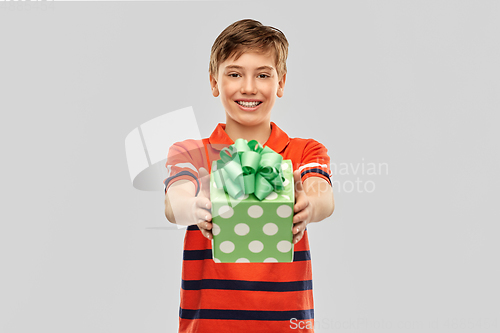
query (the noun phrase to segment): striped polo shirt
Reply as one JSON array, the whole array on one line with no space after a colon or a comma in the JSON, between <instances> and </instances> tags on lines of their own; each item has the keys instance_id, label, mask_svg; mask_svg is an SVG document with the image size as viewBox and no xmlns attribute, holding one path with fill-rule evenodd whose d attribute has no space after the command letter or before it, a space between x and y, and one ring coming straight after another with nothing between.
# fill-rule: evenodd
<instances>
[{"instance_id":1,"label":"striped polo shirt","mask_svg":"<svg viewBox=\"0 0 500 333\"><path fill-rule=\"evenodd\" d=\"M293 263L215 263L212 259L211 241L204 237L196 225L190 225L185 231L179 316L179 332L223 333L228 332L313 332L314 318L311 257L309 248L307 228L303 237L294 247ZM198 195L200 184L198 178L198 169L203 167L210 172L211 162L220 159L220 150L234 143L225 132L225 124L219 123L210 137L200 140L187 140L176 143L170 147L166 165L168 172L168 178L164 180L165 192L176 180L185 179L192 181ZM271 135L265 144L283 157L292 161L293 169L301 171L302 181L310 177L319 177L324 179L331 185L330 159L324 145L312 139L291 138L275 124L271 121Z\"/></svg>"}]
</instances>

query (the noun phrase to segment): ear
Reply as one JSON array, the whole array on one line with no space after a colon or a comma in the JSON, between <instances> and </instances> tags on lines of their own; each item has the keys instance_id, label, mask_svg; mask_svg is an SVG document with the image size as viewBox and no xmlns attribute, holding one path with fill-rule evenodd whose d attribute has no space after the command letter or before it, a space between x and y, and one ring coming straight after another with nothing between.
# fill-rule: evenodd
<instances>
[{"instance_id":1,"label":"ear","mask_svg":"<svg viewBox=\"0 0 500 333\"><path fill-rule=\"evenodd\" d=\"M283 96L284 92L285 83L286 79L286 73L284 73L281 79L278 83L277 97L278 96L280 98Z\"/></svg>"},{"instance_id":2,"label":"ear","mask_svg":"<svg viewBox=\"0 0 500 333\"><path fill-rule=\"evenodd\" d=\"M219 92L217 84L217 82L211 73L210 75L209 73L209 77L212 93L214 97L218 97L219 96Z\"/></svg>"}]
</instances>

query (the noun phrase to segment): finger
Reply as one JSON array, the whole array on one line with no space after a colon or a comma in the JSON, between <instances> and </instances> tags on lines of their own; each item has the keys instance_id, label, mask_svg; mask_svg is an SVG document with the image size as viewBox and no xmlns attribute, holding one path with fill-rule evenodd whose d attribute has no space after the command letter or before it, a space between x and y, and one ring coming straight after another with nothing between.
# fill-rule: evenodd
<instances>
[{"instance_id":1,"label":"finger","mask_svg":"<svg viewBox=\"0 0 500 333\"><path fill-rule=\"evenodd\" d=\"M295 213L299 212L303 210L309 205L309 201L306 196L302 194L298 194L296 198L296 202L294 206L294 211Z\"/></svg>"},{"instance_id":2,"label":"finger","mask_svg":"<svg viewBox=\"0 0 500 333\"><path fill-rule=\"evenodd\" d=\"M199 178L201 179L205 179L204 177L208 176L209 174L207 170L203 167L202 166L199 170Z\"/></svg>"},{"instance_id":3,"label":"finger","mask_svg":"<svg viewBox=\"0 0 500 333\"><path fill-rule=\"evenodd\" d=\"M301 174L299 170L295 170L293 173L295 188L296 192L299 191L299 192L302 191L302 185Z\"/></svg>"},{"instance_id":4,"label":"finger","mask_svg":"<svg viewBox=\"0 0 500 333\"><path fill-rule=\"evenodd\" d=\"M197 207L209 210L211 209L211 203L210 199L204 196L200 196L197 198L196 205Z\"/></svg>"},{"instance_id":5,"label":"finger","mask_svg":"<svg viewBox=\"0 0 500 333\"><path fill-rule=\"evenodd\" d=\"M293 232L294 236L295 235L305 230L307 223L304 221L298 223L294 223L292 232Z\"/></svg>"},{"instance_id":6,"label":"finger","mask_svg":"<svg viewBox=\"0 0 500 333\"><path fill-rule=\"evenodd\" d=\"M213 238L212 231L210 230L205 230L205 235L204 235L207 239L211 240Z\"/></svg>"},{"instance_id":7,"label":"finger","mask_svg":"<svg viewBox=\"0 0 500 333\"><path fill-rule=\"evenodd\" d=\"M212 229L212 224L213 223L201 220L197 223L197 224L200 230L207 231Z\"/></svg>"},{"instance_id":8,"label":"finger","mask_svg":"<svg viewBox=\"0 0 500 333\"><path fill-rule=\"evenodd\" d=\"M204 196L209 197L210 195L210 177L208 171L203 167L202 166L199 170L199 176L201 189L200 191Z\"/></svg>"},{"instance_id":9,"label":"finger","mask_svg":"<svg viewBox=\"0 0 500 333\"><path fill-rule=\"evenodd\" d=\"M212 235L211 231L203 230L205 229L200 228L200 230L203 236L208 239L211 240L213 236Z\"/></svg>"},{"instance_id":10,"label":"finger","mask_svg":"<svg viewBox=\"0 0 500 333\"><path fill-rule=\"evenodd\" d=\"M293 243L295 244L299 242L303 237L304 233L304 230L300 231L297 235L296 233L293 238Z\"/></svg>"},{"instance_id":11,"label":"finger","mask_svg":"<svg viewBox=\"0 0 500 333\"><path fill-rule=\"evenodd\" d=\"M203 209L197 209L196 214L197 219L202 220L200 221L205 221L210 222L212 218L212 215L207 210Z\"/></svg>"},{"instance_id":12,"label":"finger","mask_svg":"<svg viewBox=\"0 0 500 333\"><path fill-rule=\"evenodd\" d=\"M303 211L301 213L294 215L293 219L293 223L295 224L303 222L306 222L309 216L308 216L307 212Z\"/></svg>"},{"instance_id":13,"label":"finger","mask_svg":"<svg viewBox=\"0 0 500 333\"><path fill-rule=\"evenodd\" d=\"M298 169L293 172L294 183L297 183L301 181L301 175L299 170Z\"/></svg>"},{"instance_id":14,"label":"finger","mask_svg":"<svg viewBox=\"0 0 500 333\"><path fill-rule=\"evenodd\" d=\"M207 230L207 228L211 229L212 225L211 223L203 221L199 221L201 222L197 223L198 227L200 231L204 237L210 240L213 238L212 232L211 230Z\"/></svg>"}]
</instances>

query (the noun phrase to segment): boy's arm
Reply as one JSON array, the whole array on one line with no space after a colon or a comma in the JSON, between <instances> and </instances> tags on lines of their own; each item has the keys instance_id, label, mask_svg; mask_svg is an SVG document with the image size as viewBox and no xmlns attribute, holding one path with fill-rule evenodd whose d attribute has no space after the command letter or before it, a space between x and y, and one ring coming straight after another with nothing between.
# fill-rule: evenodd
<instances>
[{"instance_id":1,"label":"boy's arm","mask_svg":"<svg viewBox=\"0 0 500 333\"><path fill-rule=\"evenodd\" d=\"M302 182L301 179L300 171L296 170L294 173L295 191L295 199L293 224L294 222L293 233L294 235L293 240L294 244L298 242L302 238L307 225L311 222L318 222L328 217L333 213L335 205L334 204L333 192L330 184L324 179L320 177L309 177Z\"/></svg>"},{"instance_id":2,"label":"boy's arm","mask_svg":"<svg viewBox=\"0 0 500 333\"><path fill-rule=\"evenodd\" d=\"M303 183L304 191L308 198L310 203L312 203L314 208L314 214L310 218L310 222L319 222L328 217L332 215L335 207L333 193L331 185L325 179L318 177L308 177Z\"/></svg>"},{"instance_id":3,"label":"boy's arm","mask_svg":"<svg viewBox=\"0 0 500 333\"><path fill-rule=\"evenodd\" d=\"M175 223L183 225L190 225L185 223L181 223L187 218L180 215L181 212L186 211L186 208L183 209L182 206L192 199L195 198L195 186L190 180L182 179L177 181L170 186L165 194L165 216L171 223ZM174 207L176 208L174 211Z\"/></svg>"},{"instance_id":4,"label":"boy's arm","mask_svg":"<svg viewBox=\"0 0 500 333\"><path fill-rule=\"evenodd\" d=\"M172 184L167 190L165 194L165 217L172 223L183 225L192 225L196 224L204 236L211 240L212 235L211 231L212 227L211 218L211 203L209 197L209 175L205 168L200 168L199 172L201 188L196 196L196 188L192 181L184 179L179 180Z\"/></svg>"},{"instance_id":5,"label":"boy's arm","mask_svg":"<svg viewBox=\"0 0 500 333\"><path fill-rule=\"evenodd\" d=\"M205 223L211 220L209 193L209 176L206 167L207 159L205 153L205 149L202 140L189 140L174 143L169 149L166 165L168 176L164 181L165 189L165 216L172 223L183 225L197 225L206 238L210 238L206 231L211 229L211 223Z\"/></svg>"}]
</instances>

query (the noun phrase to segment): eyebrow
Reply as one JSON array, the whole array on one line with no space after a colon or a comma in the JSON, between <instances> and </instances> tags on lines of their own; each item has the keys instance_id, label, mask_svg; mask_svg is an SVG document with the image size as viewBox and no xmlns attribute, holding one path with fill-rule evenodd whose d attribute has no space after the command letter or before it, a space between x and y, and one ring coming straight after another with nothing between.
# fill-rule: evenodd
<instances>
[{"instance_id":1,"label":"eyebrow","mask_svg":"<svg viewBox=\"0 0 500 333\"><path fill-rule=\"evenodd\" d=\"M227 70L228 69L235 69L244 70L244 67L235 65L230 65L224 68ZM274 68L270 66L261 66L255 69L258 70L268 70L272 71Z\"/></svg>"}]
</instances>

